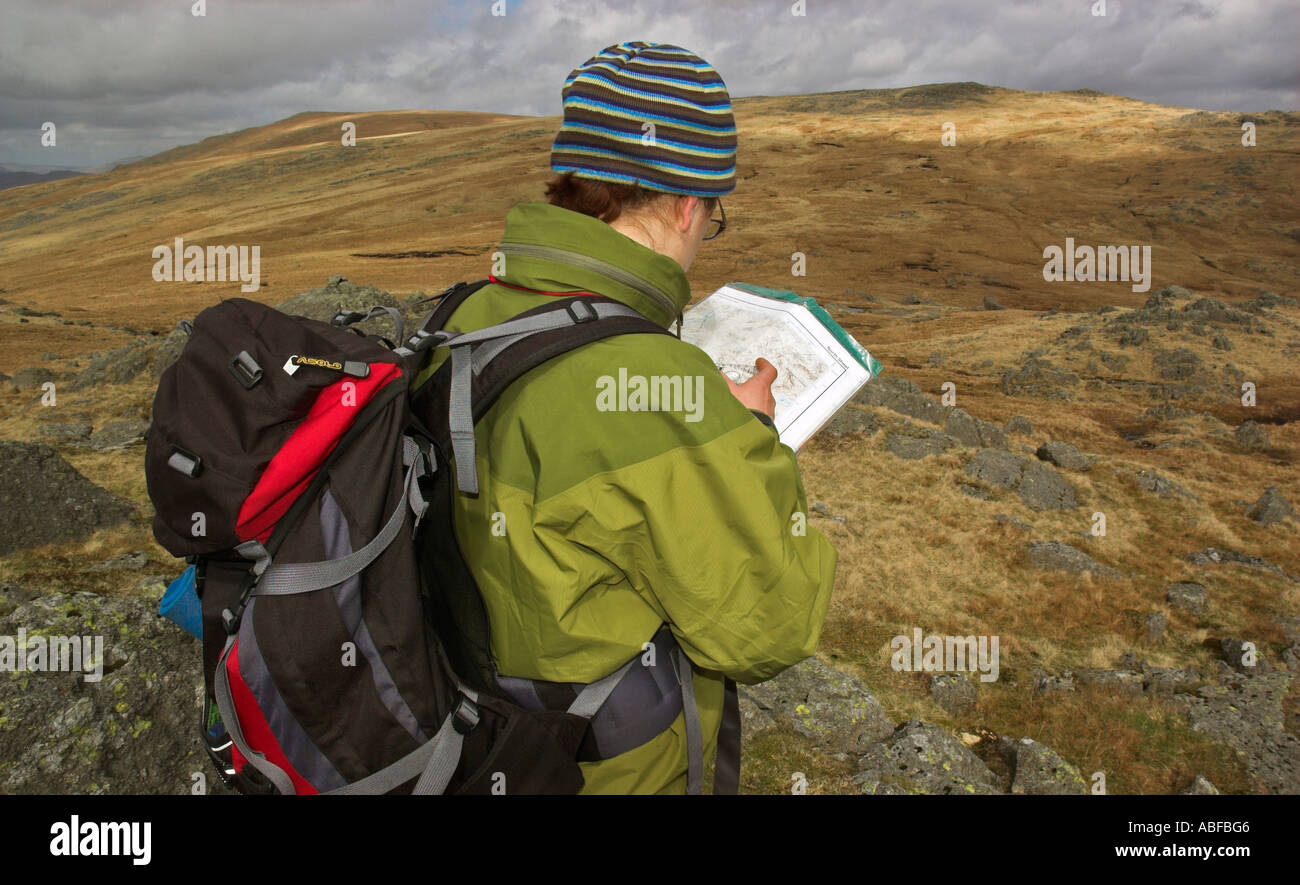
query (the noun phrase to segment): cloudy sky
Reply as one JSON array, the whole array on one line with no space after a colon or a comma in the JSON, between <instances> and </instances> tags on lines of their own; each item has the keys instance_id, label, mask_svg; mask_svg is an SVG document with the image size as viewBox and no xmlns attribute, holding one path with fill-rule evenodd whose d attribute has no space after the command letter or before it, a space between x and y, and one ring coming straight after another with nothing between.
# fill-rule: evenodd
<instances>
[{"instance_id":1,"label":"cloudy sky","mask_svg":"<svg viewBox=\"0 0 1300 885\"><path fill-rule=\"evenodd\" d=\"M1104 0L1105 16L1091 14L1099 0L689 0L377 0L373 2L205 0L205 17L192 15L193 0L5 0L0 38L0 163L82 166L149 154L216 134L271 122L305 110L456 109L526 114L559 114L561 84L570 70L612 42L643 40L681 45L713 63L735 97L894 87L963 80L1026 90L1094 89L1164 104L1216 110L1300 109L1300 2L1288 0ZM41 125L48 120L57 124L57 147L41 148Z\"/></svg>"}]
</instances>

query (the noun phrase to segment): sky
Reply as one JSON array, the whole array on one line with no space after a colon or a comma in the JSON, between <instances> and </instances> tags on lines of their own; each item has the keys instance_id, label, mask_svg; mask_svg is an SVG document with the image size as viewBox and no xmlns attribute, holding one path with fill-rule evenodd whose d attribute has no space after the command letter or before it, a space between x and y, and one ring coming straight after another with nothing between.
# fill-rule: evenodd
<instances>
[{"instance_id":1,"label":"sky","mask_svg":"<svg viewBox=\"0 0 1300 885\"><path fill-rule=\"evenodd\" d=\"M4 0L0 39L0 163L80 167L147 155L213 135L269 123L303 111L446 109L558 116L561 85L570 71L608 45L633 39L684 46L713 64L735 97L899 87L956 80L1042 91L1088 88L1162 104L1212 110L1300 110L1300 4L1294 0L615 0L382 0L378 2L202 0L204 15L195 16L195 0ZM56 146L41 146L42 124L56 123Z\"/></svg>"}]
</instances>

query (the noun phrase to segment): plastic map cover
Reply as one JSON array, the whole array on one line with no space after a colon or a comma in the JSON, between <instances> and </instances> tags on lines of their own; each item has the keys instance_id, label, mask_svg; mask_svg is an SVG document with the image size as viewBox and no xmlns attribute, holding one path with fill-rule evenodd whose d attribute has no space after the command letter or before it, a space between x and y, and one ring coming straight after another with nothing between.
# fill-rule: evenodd
<instances>
[{"instance_id":1,"label":"plastic map cover","mask_svg":"<svg viewBox=\"0 0 1300 885\"><path fill-rule=\"evenodd\" d=\"M719 369L736 383L742 383L755 373L754 359L762 356L775 366L779 374L772 388L776 404L774 422L782 442L798 451L853 395L882 369L879 363L812 299L790 292L734 282L723 286L683 313L681 339L702 349L711 356Z\"/></svg>"}]
</instances>

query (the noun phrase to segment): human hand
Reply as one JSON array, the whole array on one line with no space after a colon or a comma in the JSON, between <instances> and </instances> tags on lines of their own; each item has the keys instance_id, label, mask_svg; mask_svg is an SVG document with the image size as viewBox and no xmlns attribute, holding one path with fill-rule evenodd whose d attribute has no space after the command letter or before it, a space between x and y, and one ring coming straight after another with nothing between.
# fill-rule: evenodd
<instances>
[{"instance_id":1,"label":"human hand","mask_svg":"<svg viewBox=\"0 0 1300 885\"><path fill-rule=\"evenodd\" d=\"M724 377L731 391L741 403L751 410L757 410L774 418L775 400L770 387L777 377L777 369L768 361L761 357L755 360L756 373L742 384L737 384L723 373Z\"/></svg>"}]
</instances>

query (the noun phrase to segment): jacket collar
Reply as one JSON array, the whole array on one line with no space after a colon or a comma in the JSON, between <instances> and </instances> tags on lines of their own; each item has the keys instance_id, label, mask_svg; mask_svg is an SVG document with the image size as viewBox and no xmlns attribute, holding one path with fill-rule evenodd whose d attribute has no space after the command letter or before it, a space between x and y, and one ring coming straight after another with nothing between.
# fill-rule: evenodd
<instances>
[{"instance_id":1,"label":"jacket collar","mask_svg":"<svg viewBox=\"0 0 1300 885\"><path fill-rule=\"evenodd\" d=\"M504 272L495 275L502 283L549 292L592 291L626 304L666 329L678 320L690 298L690 288L684 271L674 259L642 245L598 219L540 201L517 204L507 215L505 233L499 249L504 259Z\"/></svg>"}]
</instances>

